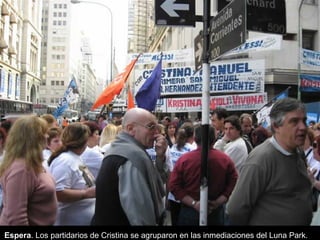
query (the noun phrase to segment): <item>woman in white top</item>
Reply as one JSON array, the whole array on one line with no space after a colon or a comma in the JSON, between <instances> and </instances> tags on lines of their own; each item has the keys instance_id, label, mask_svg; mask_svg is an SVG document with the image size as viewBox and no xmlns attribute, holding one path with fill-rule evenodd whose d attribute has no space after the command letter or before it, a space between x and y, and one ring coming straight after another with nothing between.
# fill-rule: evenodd
<instances>
[{"instance_id":1,"label":"woman in white top","mask_svg":"<svg viewBox=\"0 0 320 240\"><path fill-rule=\"evenodd\" d=\"M309 176L312 182L313 182L313 186L319 191L320 191L320 135L314 138L311 145L312 146L312 150L308 156L307 157L307 161L309 165L309 174L312 174L312 176ZM309 155L313 156L312 157L312 159L308 158Z\"/></svg>"},{"instance_id":2,"label":"woman in white top","mask_svg":"<svg viewBox=\"0 0 320 240\"><path fill-rule=\"evenodd\" d=\"M61 139L62 141L62 146L50 156L48 163L49 165L49 169L56 181L56 192L58 200L58 213L55 225L90 225L90 223L94 213L95 201L95 186L89 187L93 183L88 181L86 173L83 169L83 164L80 156L86 148L88 139L90 132L89 127L81 123L72 123L64 128Z\"/></svg>"},{"instance_id":3,"label":"woman in white top","mask_svg":"<svg viewBox=\"0 0 320 240\"><path fill-rule=\"evenodd\" d=\"M320 168L320 159L318 160L315 158L313 146L314 144L313 145L315 138L314 131L310 128L308 128L307 133L307 134L304 145L303 147L307 162L309 170L313 173L314 178L318 177L319 176Z\"/></svg>"},{"instance_id":4,"label":"woman in white top","mask_svg":"<svg viewBox=\"0 0 320 240\"><path fill-rule=\"evenodd\" d=\"M99 145L100 136L99 134L100 128L98 124L92 121L87 121L82 123L88 126L90 130L90 134L88 139L87 146L85 150L81 155L81 157L84 163L95 178L96 178L100 169L102 162L103 158L103 154L101 152L98 143Z\"/></svg>"}]
</instances>

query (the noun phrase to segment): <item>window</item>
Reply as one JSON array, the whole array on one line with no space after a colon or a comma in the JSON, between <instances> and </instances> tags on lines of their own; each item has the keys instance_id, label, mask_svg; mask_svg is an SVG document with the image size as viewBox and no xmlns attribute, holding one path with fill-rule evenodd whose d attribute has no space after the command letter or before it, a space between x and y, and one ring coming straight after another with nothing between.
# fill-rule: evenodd
<instances>
[{"instance_id":1,"label":"window","mask_svg":"<svg viewBox=\"0 0 320 240\"><path fill-rule=\"evenodd\" d=\"M318 5L318 0L304 0L304 4L317 5Z\"/></svg>"},{"instance_id":2,"label":"window","mask_svg":"<svg viewBox=\"0 0 320 240\"><path fill-rule=\"evenodd\" d=\"M302 48L310 50L314 50L314 46L315 36L316 32L314 31L307 30L303 30L302 33Z\"/></svg>"},{"instance_id":3,"label":"window","mask_svg":"<svg viewBox=\"0 0 320 240\"><path fill-rule=\"evenodd\" d=\"M4 71L1 67L0 69L0 91L1 93L4 92Z\"/></svg>"}]
</instances>

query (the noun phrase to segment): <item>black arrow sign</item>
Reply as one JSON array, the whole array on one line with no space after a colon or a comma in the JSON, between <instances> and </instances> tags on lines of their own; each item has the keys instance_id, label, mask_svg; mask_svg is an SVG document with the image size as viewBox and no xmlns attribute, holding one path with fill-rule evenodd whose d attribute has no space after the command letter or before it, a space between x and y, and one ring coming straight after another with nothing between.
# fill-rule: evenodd
<instances>
[{"instance_id":1,"label":"black arrow sign","mask_svg":"<svg viewBox=\"0 0 320 240\"><path fill-rule=\"evenodd\" d=\"M195 26L195 0L155 0L155 10L156 8L155 17L155 24L158 25L164 25L169 26L167 25L182 26Z\"/></svg>"}]
</instances>

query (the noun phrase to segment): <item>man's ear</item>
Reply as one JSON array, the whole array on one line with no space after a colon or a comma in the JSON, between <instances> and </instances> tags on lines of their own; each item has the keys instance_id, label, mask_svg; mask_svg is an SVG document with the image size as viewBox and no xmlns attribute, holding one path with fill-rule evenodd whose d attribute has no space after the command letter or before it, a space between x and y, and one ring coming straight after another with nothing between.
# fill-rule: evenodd
<instances>
[{"instance_id":1,"label":"man's ear","mask_svg":"<svg viewBox=\"0 0 320 240\"><path fill-rule=\"evenodd\" d=\"M131 136L134 130L134 124L132 123L130 123L126 125L125 128L126 132L128 132Z\"/></svg>"},{"instance_id":2,"label":"man's ear","mask_svg":"<svg viewBox=\"0 0 320 240\"><path fill-rule=\"evenodd\" d=\"M278 128L279 127L278 124L277 125L274 121L272 124L272 128L276 131Z\"/></svg>"}]
</instances>

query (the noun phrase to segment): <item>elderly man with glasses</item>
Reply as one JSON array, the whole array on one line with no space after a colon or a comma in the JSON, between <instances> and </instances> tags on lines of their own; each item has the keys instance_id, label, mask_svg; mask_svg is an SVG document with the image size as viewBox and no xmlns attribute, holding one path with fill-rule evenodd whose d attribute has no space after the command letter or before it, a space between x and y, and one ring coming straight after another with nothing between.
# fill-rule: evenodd
<instances>
[{"instance_id":1,"label":"elderly man with glasses","mask_svg":"<svg viewBox=\"0 0 320 240\"><path fill-rule=\"evenodd\" d=\"M161 173L165 168L165 153L167 149L167 142L164 136L159 133L157 126L157 119L152 113L140 108L134 108L127 111L123 118L122 125L122 132L120 132L112 143L109 150L106 154L96 181L96 199L95 214L92 220L92 225L161 225L164 217L165 209L163 199L165 194L163 185L164 183L161 178ZM156 156L156 164L154 165L145 149L155 146Z\"/></svg>"}]
</instances>

